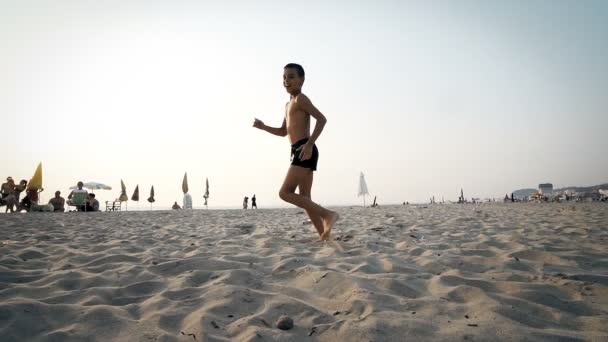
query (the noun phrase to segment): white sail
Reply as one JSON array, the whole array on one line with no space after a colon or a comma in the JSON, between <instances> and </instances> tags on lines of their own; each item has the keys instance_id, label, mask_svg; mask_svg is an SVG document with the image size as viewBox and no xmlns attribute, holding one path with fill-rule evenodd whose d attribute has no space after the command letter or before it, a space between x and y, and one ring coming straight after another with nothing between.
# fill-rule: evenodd
<instances>
[{"instance_id":1,"label":"white sail","mask_svg":"<svg viewBox=\"0 0 608 342\"><path fill-rule=\"evenodd\" d=\"M363 173L361 173L360 176L359 183L358 196L362 196L369 195L369 194L366 182Z\"/></svg>"}]
</instances>

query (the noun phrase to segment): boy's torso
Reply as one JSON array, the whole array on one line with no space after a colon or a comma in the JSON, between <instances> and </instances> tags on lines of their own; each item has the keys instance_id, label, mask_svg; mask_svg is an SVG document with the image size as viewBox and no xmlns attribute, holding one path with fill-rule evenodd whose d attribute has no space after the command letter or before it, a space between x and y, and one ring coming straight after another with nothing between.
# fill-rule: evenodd
<instances>
[{"instance_id":1,"label":"boy's torso","mask_svg":"<svg viewBox=\"0 0 608 342\"><path fill-rule=\"evenodd\" d=\"M285 116L287 132L288 137L291 144L293 144L298 141L310 137L310 115L301 109L296 102L297 95L289 101L286 105L286 112Z\"/></svg>"}]
</instances>

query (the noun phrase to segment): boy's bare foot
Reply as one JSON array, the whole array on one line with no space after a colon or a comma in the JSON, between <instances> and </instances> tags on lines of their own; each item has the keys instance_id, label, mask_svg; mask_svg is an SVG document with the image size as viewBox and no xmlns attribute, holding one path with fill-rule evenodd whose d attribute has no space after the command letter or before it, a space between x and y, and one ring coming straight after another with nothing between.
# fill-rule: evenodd
<instances>
[{"instance_id":1,"label":"boy's bare foot","mask_svg":"<svg viewBox=\"0 0 608 342\"><path fill-rule=\"evenodd\" d=\"M328 219L324 220L324 229L323 233L320 238L322 239L320 240L326 241L329 239L332 227L339 219L339 214L335 212L331 212L331 213Z\"/></svg>"}]
</instances>

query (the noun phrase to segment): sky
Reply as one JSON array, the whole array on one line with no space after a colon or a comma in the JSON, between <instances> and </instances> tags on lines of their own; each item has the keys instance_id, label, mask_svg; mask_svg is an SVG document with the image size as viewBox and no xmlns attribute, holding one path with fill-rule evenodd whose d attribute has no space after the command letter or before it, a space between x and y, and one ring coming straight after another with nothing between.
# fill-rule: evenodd
<instances>
[{"instance_id":1,"label":"sky","mask_svg":"<svg viewBox=\"0 0 608 342\"><path fill-rule=\"evenodd\" d=\"M329 120L317 143L321 154L312 192L313 199L324 205L350 205L363 203L357 192L359 173L364 172L371 196L378 196L378 203L427 202L429 198L456 200L462 187L466 197L499 198L512 191L551 181L556 187L608 183L607 131L608 115L608 2L604 1L274 1L0 1L0 129L3 135L0 156L0 178L30 179L38 163L42 161L46 201L56 189L64 193L79 180L103 182L115 189L96 193L101 201L118 198L122 178L130 195L137 184L144 200L152 184L156 191L156 208L168 207L175 201L182 202L181 179L187 171L195 206L202 206L205 178L210 181L210 208L239 207L244 196L257 195L259 207L285 207L277 194L289 165L289 141L251 127L255 116L271 126L280 126L289 97L282 86L283 66L290 62L301 63L307 71L303 91Z\"/></svg>"}]
</instances>

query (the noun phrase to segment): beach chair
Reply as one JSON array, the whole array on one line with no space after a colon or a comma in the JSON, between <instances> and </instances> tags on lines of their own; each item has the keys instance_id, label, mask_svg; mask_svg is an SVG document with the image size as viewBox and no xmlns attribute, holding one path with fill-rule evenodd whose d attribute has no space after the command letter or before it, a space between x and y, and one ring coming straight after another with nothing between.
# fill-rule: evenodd
<instances>
[{"instance_id":1,"label":"beach chair","mask_svg":"<svg viewBox=\"0 0 608 342\"><path fill-rule=\"evenodd\" d=\"M76 193L73 193L71 199L67 201L68 206L73 206L77 208L78 211L80 207L81 209L82 207L82 211L86 211L86 202L88 195L88 193L84 192L80 192Z\"/></svg>"},{"instance_id":2,"label":"beach chair","mask_svg":"<svg viewBox=\"0 0 608 342\"><path fill-rule=\"evenodd\" d=\"M121 202L119 201L106 201L106 212L111 211L121 211Z\"/></svg>"}]
</instances>

